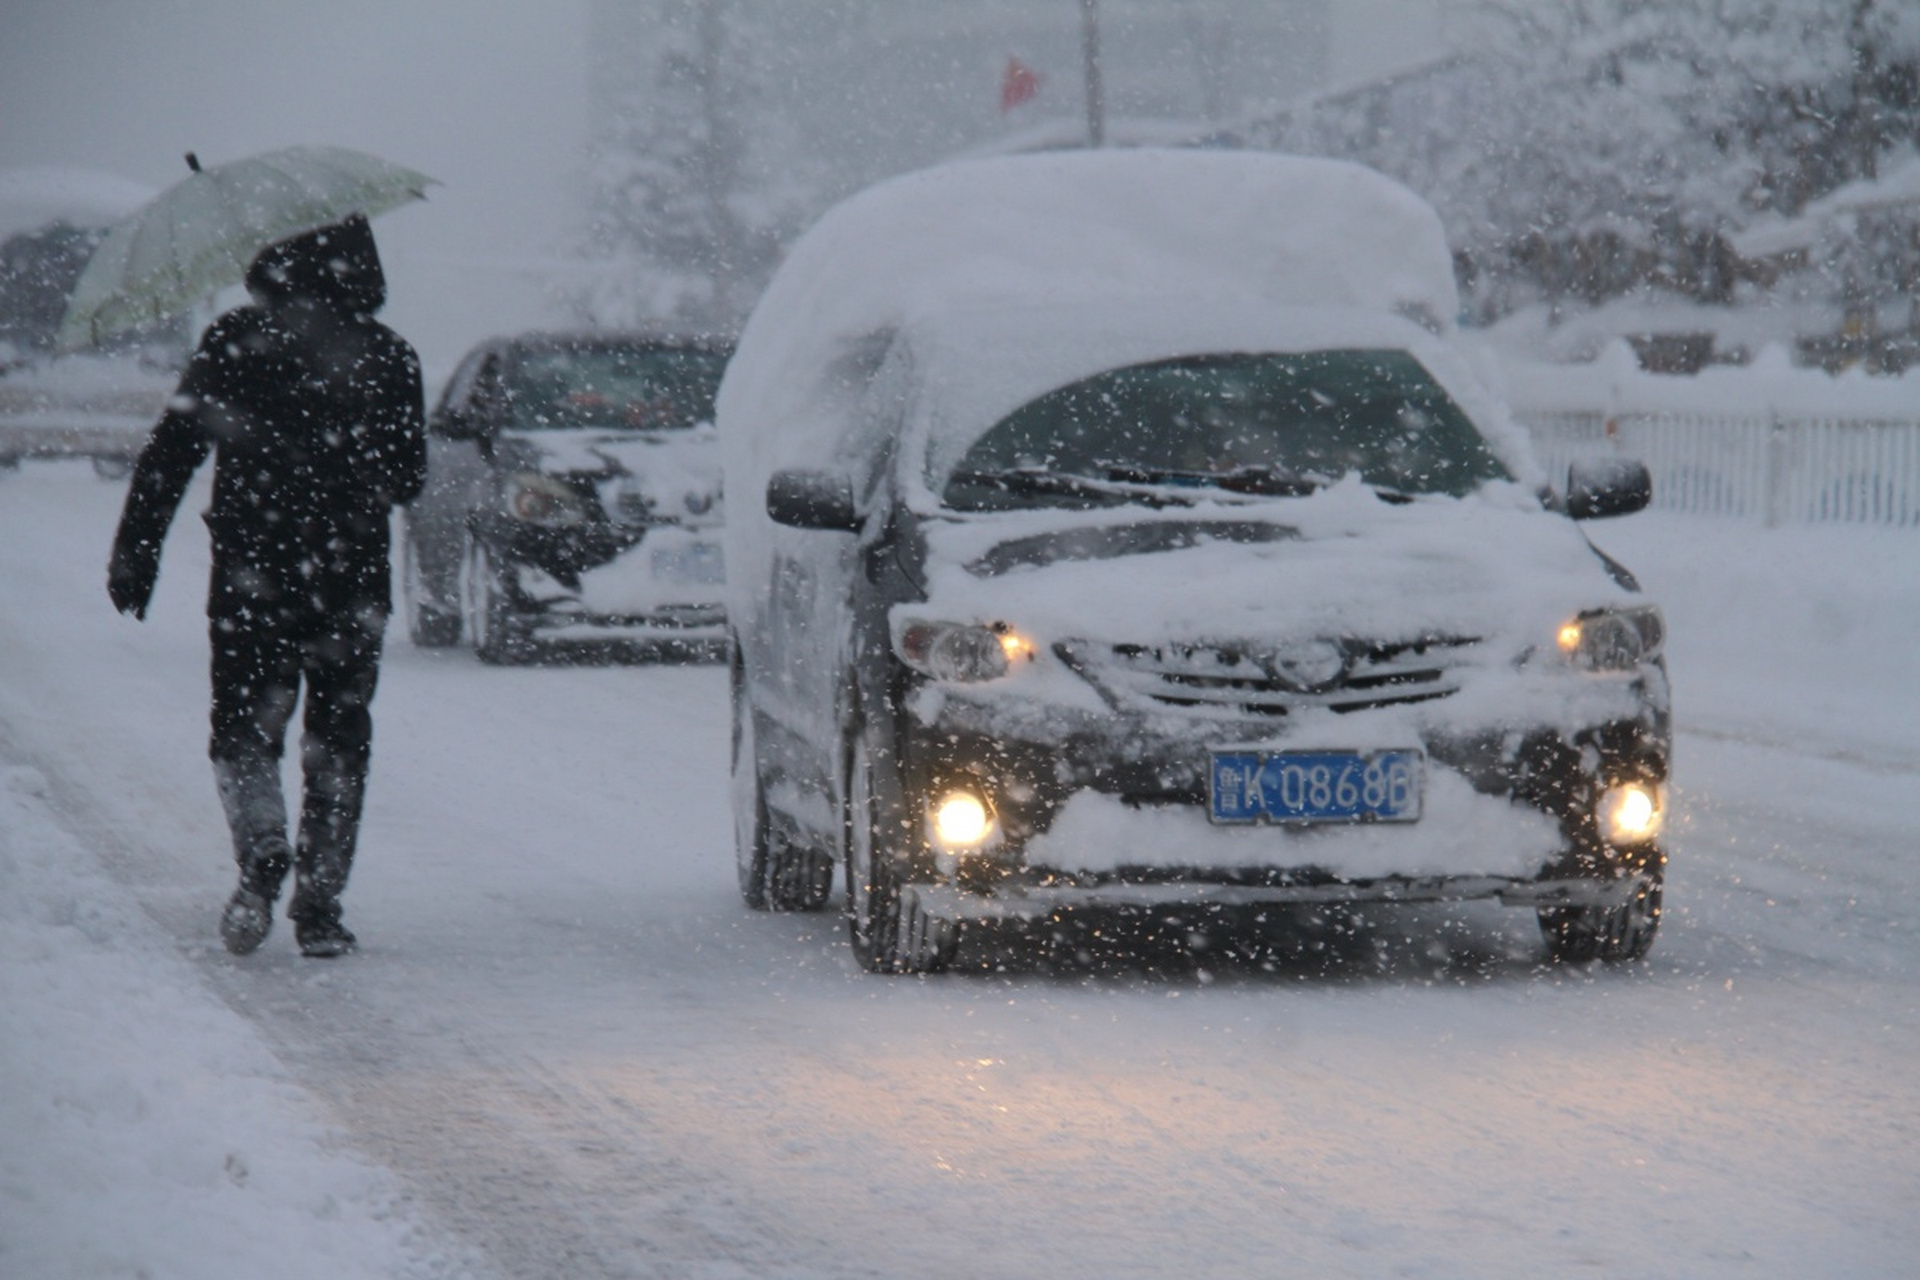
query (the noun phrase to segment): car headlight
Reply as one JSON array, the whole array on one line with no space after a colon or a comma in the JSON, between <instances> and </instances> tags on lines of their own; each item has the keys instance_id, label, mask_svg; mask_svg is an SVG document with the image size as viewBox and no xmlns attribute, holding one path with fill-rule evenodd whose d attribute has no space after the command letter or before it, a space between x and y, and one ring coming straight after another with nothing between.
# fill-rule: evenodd
<instances>
[{"instance_id":1,"label":"car headlight","mask_svg":"<svg viewBox=\"0 0 1920 1280\"><path fill-rule=\"evenodd\" d=\"M1663 824L1665 806L1662 788L1652 782L1622 782L1607 789L1598 800L1597 813L1602 834L1608 845L1616 848L1643 844L1657 837Z\"/></svg>"},{"instance_id":2,"label":"car headlight","mask_svg":"<svg viewBox=\"0 0 1920 1280\"><path fill-rule=\"evenodd\" d=\"M1631 670L1643 662L1659 656L1664 644L1665 629L1663 616L1657 606L1646 605L1584 614L1561 625L1556 638L1559 651L1578 668L1591 671L1616 671Z\"/></svg>"},{"instance_id":3,"label":"car headlight","mask_svg":"<svg viewBox=\"0 0 1920 1280\"><path fill-rule=\"evenodd\" d=\"M586 521L587 513L579 495L562 481L540 472L519 472L508 478L505 487L506 509L517 519L527 523L552 528L578 525Z\"/></svg>"},{"instance_id":4,"label":"car headlight","mask_svg":"<svg viewBox=\"0 0 1920 1280\"><path fill-rule=\"evenodd\" d=\"M909 619L895 628L894 649L908 667L939 680L966 683L989 681L1007 675L1016 662L1031 661L1035 653L1032 642L1004 623L983 625Z\"/></svg>"},{"instance_id":5,"label":"car headlight","mask_svg":"<svg viewBox=\"0 0 1920 1280\"><path fill-rule=\"evenodd\" d=\"M985 799L970 789L955 789L941 796L929 809L929 822L935 847L954 851L978 848L988 843L996 832L993 814Z\"/></svg>"}]
</instances>

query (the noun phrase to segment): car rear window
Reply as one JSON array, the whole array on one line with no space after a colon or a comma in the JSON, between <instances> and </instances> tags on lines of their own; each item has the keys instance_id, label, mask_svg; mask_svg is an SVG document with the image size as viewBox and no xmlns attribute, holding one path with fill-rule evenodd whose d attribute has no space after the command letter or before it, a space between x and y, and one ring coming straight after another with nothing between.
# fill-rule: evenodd
<instances>
[{"instance_id":1,"label":"car rear window","mask_svg":"<svg viewBox=\"0 0 1920 1280\"><path fill-rule=\"evenodd\" d=\"M725 365L725 355L709 351L681 348L571 347L522 351L509 365L504 376L514 428L522 430L605 428L652 431L682 429L713 421L714 400Z\"/></svg>"},{"instance_id":2,"label":"car rear window","mask_svg":"<svg viewBox=\"0 0 1920 1280\"><path fill-rule=\"evenodd\" d=\"M945 483L945 502L964 511L1047 505L1104 505L1171 488L1217 487L1251 493L1301 493L1356 473L1367 483L1395 493L1463 495L1485 482L1509 476L1471 421L1413 356L1402 350L1342 350L1297 353L1227 354L1180 358L1113 369L1051 391L1014 411L974 443ZM1089 483L1053 483L1059 476Z\"/></svg>"}]
</instances>

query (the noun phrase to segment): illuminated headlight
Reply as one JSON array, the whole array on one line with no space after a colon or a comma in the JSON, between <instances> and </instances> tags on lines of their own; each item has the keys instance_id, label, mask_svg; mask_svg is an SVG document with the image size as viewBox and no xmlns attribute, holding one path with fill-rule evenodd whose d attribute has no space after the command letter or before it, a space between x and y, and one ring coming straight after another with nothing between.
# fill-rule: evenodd
<instances>
[{"instance_id":1,"label":"illuminated headlight","mask_svg":"<svg viewBox=\"0 0 1920 1280\"><path fill-rule=\"evenodd\" d=\"M931 833L936 846L952 852L976 848L988 842L995 833L994 817L985 800L978 795L966 790L955 790L942 795L929 810Z\"/></svg>"},{"instance_id":2,"label":"illuminated headlight","mask_svg":"<svg viewBox=\"0 0 1920 1280\"><path fill-rule=\"evenodd\" d=\"M1618 847L1642 844L1656 838L1663 824L1664 808L1661 789L1655 784L1643 782L1628 782L1608 788L1601 796L1598 813L1601 834L1608 845Z\"/></svg>"},{"instance_id":3,"label":"illuminated headlight","mask_svg":"<svg viewBox=\"0 0 1920 1280\"><path fill-rule=\"evenodd\" d=\"M895 651L911 668L938 680L966 683L989 681L1007 675L1015 662L1033 660L1034 644L1004 624L983 625L913 620L898 625L895 634Z\"/></svg>"},{"instance_id":4,"label":"illuminated headlight","mask_svg":"<svg viewBox=\"0 0 1920 1280\"><path fill-rule=\"evenodd\" d=\"M1664 646L1664 618L1657 606L1647 605L1625 609L1604 611L1581 616L1562 625L1556 636L1559 651L1576 666L1589 671L1628 671L1659 654Z\"/></svg>"},{"instance_id":5,"label":"illuminated headlight","mask_svg":"<svg viewBox=\"0 0 1920 1280\"><path fill-rule=\"evenodd\" d=\"M510 477L505 488L507 510L518 520L545 527L566 527L583 523L587 516L578 494L557 478L537 472L521 472Z\"/></svg>"}]
</instances>

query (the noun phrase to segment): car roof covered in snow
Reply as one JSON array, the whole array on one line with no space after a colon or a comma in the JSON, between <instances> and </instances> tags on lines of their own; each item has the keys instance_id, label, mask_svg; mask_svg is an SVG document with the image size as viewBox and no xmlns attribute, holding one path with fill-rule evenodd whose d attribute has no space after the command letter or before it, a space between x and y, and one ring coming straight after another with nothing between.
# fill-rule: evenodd
<instances>
[{"instance_id":1,"label":"car roof covered in snow","mask_svg":"<svg viewBox=\"0 0 1920 1280\"><path fill-rule=\"evenodd\" d=\"M1412 317L1431 330L1446 331L1458 306L1450 255L1438 216L1421 198L1377 172L1343 161L1259 153L1142 148L1010 156L957 162L887 180L838 204L798 241L748 321L720 394L719 419L731 462L756 488L774 466L824 460L850 416L849 410L894 334L943 312L1080 302L1152 300L1172 327L1222 307L1333 308Z\"/></svg>"}]
</instances>

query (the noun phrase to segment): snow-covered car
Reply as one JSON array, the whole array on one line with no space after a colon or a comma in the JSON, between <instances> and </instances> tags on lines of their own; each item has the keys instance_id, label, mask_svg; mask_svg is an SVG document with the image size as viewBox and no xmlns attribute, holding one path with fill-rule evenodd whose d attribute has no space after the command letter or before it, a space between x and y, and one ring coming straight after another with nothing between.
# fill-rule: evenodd
<instances>
[{"instance_id":1,"label":"snow-covered car","mask_svg":"<svg viewBox=\"0 0 1920 1280\"><path fill-rule=\"evenodd\" d=\"M1272 905L1490 899L1534 910L1554 958L1618 961L1643 955L1659 923L1670 732L1662 615L1574 521L1638 510L1651 495L1644 465L1592 465L1551 486L1506 411L1477 381L1450 324L1457 298L1439 219L1423 201L1376 173L1341 162L1234 153L1130 151L1015 157L962 163L893 180L836 207L797 244L746 326L717 403L733 510L727 532L733 661L734 800L741 893L756 908L823 907L841 865L854 952L872 971L931 971L950 961L964 924L1097 911L1251 914Z\"/></svg>"},{"instance_id":2,"label":"snow-covered car","mask_svg":"<svg viewBox=\"0 0 1920 1280\"><path fill-rule=\"evenodd\" d=\"M459 362L429 419L429 481L404 514L402 592L411 638L421 646L448 646L466 639L485 662L517 662L548 652L617 646L644 655L717 655L724 642L721 470L712 405L731 345L723 339L669 333L575 334L538 332L482 343Z\"/></svg>"}]
</instances>

